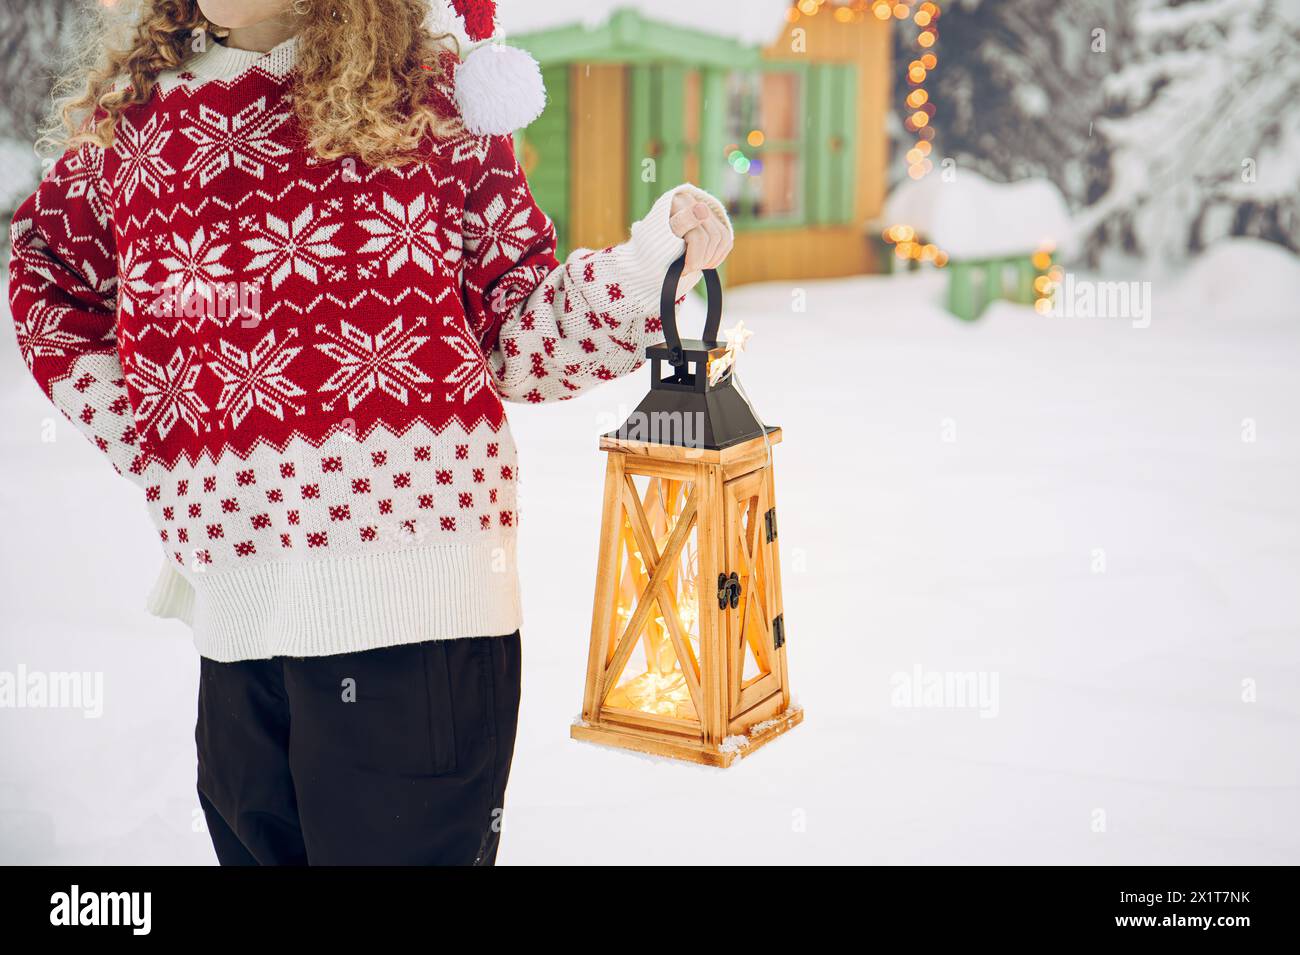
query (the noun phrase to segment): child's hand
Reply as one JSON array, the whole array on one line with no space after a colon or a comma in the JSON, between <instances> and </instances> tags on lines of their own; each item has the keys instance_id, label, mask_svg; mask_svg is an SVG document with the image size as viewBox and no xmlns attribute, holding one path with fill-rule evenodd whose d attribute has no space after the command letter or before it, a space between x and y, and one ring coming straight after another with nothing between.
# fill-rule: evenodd
<instances>
[{"instance_id":1,"label":"child's hand","mask_svg":"<svg viewBox=\"0 0 1300 955\"><path fill-rule=\"evenodd\" d=\"M733 247L733 240L730 232L707 203L699 200L687 190L681 190L674 196L670 209L670 226L673 233L686 241L684 278L694 277L687 287L698 281L700 271L715 268L723 262Z\"/></svg>"}]
</instances>

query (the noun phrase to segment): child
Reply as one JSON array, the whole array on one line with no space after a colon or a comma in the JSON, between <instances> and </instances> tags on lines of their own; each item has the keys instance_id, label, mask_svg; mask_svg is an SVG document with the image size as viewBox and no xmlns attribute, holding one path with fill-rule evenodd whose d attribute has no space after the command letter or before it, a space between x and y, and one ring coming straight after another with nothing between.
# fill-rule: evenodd
<instances>
[{"instance_id":1,"label":"child","mask_svg":"<svg viewBox=\"0 0 1300 955\"><path fill-rule=\"evenodd\" d=\"M659 330L659 292L667 266L685 252L688 273L720 264L732 242L722 205L691 185L668 191L620 246L556 259L554 226L533 202L513 149L511 107L539 96L507 78L537 77L532 61L485 47L460 66L452 38L426 25L429 0L147 0L127 50L109 53L62 112L70 146L12 222L11 297L23 358L51 399L143 493L167 560L150 609L189 622L201 657L197 790L221 864L493 863L519 702L520 613L515 567L517 461L501 400L553 402L634 370ZM492 4L454 0L472 40L492 35Z\"/></svg>"}]
</instances>

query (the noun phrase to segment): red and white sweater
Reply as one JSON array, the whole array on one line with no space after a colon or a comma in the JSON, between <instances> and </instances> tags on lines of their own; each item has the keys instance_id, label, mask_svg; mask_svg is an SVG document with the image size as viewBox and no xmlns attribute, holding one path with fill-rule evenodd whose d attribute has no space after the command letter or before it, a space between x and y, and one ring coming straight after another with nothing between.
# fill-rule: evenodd
<instances>
[{"instance_id":1,"label":"red and white sweater","mask_svg":"<svg viewBox=\"0 0 1300 955\"><path fill-rule=\"evenodd\" d=\"M215 45L160 80L153 97L121 115L111 148L82 147L65 155L18 211L12 226L11 300L22 356L51 399L143 492L169 564L155 589L151 610L189 621L200 653L215 660L324 655L424 640L510 633L521 625L515 558L518 464L502 401L553 402L635 369L656 332L662 275L684 246L669 228L670 189L621 246L556 260L554 225L534 203L509 138L470 135L430 144L427 159L382 171L353 160L319 161L306 149L289 104L295 43L288 41L265 55ZM721 204L695 190L724 219Z\"/></svg>"}]
</instances>

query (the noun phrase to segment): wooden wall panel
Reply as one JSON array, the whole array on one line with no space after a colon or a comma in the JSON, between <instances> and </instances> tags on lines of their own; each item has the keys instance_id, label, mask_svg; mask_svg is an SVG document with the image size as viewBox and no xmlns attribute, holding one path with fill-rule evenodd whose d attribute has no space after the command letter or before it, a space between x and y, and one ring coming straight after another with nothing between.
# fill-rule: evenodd
<instances>
[{"instance_id":1,"label":"wooden wall panel","mask_svg":"<svg viewBox=\"0 0 1300 955\"><path fill-rule=\"evenodd\" d=\"M751 230L738 233L734 249L725 264L726 282L729 286L755 282L807 278L828 278L879 271L871 246L858 225L840 226Z\"/></svg>"},{"instance_id":2,"label":"wooden wall panel","mask_svg":"<svg viewBox=\"0 0 1300 955\"><path fill-rule=\"evenodd\" d=\"M627 187L628 182L627 73L622 65L576 64L571 67L570 88L572 178L570 188L570 225L569 248L600 248L625 241L629 228Z\"/></svg>"}]
</instances>

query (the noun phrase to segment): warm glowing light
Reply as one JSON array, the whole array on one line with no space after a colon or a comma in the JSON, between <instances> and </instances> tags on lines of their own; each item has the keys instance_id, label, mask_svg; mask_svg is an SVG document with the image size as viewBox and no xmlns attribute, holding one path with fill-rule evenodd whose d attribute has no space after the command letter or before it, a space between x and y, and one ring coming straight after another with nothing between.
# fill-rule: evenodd
<instances>
[{"instance_id":1,"label":"warm glowing light","mask_svg":"<svg viewBox=\"0 0 1300 955\"><path fill-rule=\"evenodd\" d=\"M934 53L927 50L917 58L908 63L906 76L913 87L906 96L904 102L911 112L903 118L904 129L915 134L916 142L906 151L907 173L913 179L920 180L934 168L929 158L935 133L932 121L936 111L929 94L922 86L931 70L937 66L937 58ZM931 25L939 16L938 5L927 1L914 9L911 3L898 5L906 7L910 16L914 12L914 21L921 30L917 37L917 43L922 49L931 47L938 41L937 30ZM913 257L927 261L933 260L940 266L948 260L941 251L925 252L925 246L918 246ZM899 8L895 7L895 15L899 15Z\"/></svg>"},{"instance_id":2,"label":"warm glowing light","mask_svg":"<svg viewBox=\"0 0 1300 955\"><path fill-rule=\"evenodd\" d=\"M798 7L799 11L805 15L811 16L816 14L818 7L817 0L799 0Z\"/></svg>"},{"instance_id":3,"label":"warm glowing light","mask_svg":"<svg viewBox=\"0 0 1300 955\"><path fill-rule=\"evenodd\" d=\"M607 702L611 706L686 720L698 720L681 663L676 654L671 628L661 614L647 620L641 639L645 662L645 671L622 681L610 691ZM673 588L680 626L692 654L698 658L698 558L689 547L680 556L681 563L675 568ZM639 590L650 571L640 551L631 549L627 571L632 590ZM669 537L672 518L662 509L649 515L658 551L662 551ZM625 623L633 617L633 601L624 593L616 607L616 616ZM674 505L662 505L672 512Z\"/></svg>"},{"instance_id":4,"label":"warm glowing light","mask_svg":"<svg viewBox=\"0 0 1300 955\"><path fill-rule=\"evenodd\" d=\"M1045 297L1040 297L1035 302L1035 310L1042 315L1046 315L1051 312L1052 304L1052 299Z\"/></svg>"},{"instance_id":5,"label":"warm glowing light","mask_svg":"<svg viewBox=\"0 0 1300 955\"><path fill-rule=\"evenodd\" d=\"M878 2L872 6L872 13L880 20L886 20L890 18L892 14L890 6L887 2Z\"/></svg>"},{"instance_id":6,"label":"warm glowing light","mask_svg":"<svg viewBox=\"0 0 1300 955\"><path fill-rule=\"evenodd\" d=\"M760 130L752 130L747 137L747 141L749 145L756 148L762 146L765 141L765 134Z\"/></svg>"},{"instance_id":7,"label":"warm glowing light","mask_svg":"<svg viewBox=\"0 0 1300 955\"><path fill-rule=\"evenodd\" d=\"M944 267L949 261L949 257L946 252L940 250L935 254L934 264L940 268Z\"/></svg>"},{"instance_id":8,"label":"warm glowing light","mask_svg":"<svg viewBox=\"0 0 1300 955\"><path fill-rule=\"evenodd\" d=\"M854 14L853 10L846 6L836 7L834 13L834 17L837 22L846 23L852 21Z\"/></svg>"},{"instance_id":9,"label":"warm glowing light","mask_svg":"<svg viewBox=\"0 0 1300 955\"><path fill-rule=\"evenodd\" d=\"M911 253L912 243L904 241L899 243L895 247L895 253L898 258L909 258Z\"/></svg>"},{"instance_id":10,"label":"warm glowing light","mask_svg":"<svg viewBox=\"0 0 1300 955\"><path fill-rule=\"evenodd\" d=\"M903 3L896 3L893 8L893 13L894 17L901 20L906 18L909 14L910 10L907 4Z\"/></svg>"},{"instance_id":11,"label":"warm glowing light","mask_svg":"<svg viewBox=\"0 0 1300 955\"><path fill-rule=\"evenodd\" d=\"M685 679L679 666L665 673L648 671L612 689L607 699L608 705L660 715L692 720L697 718Z\"/></svg>"},{"instance_id":12,"label":"warm glowing light","mask_svg":"<svg viewBox=\"0 0 1300 955\"><path fill-rule=\"evenodd\" d=\"M1034 267L1040 271L1044 271L1051 267L1051 258L1050 254L1044 251L1039 251L1034 254L1031 260Z\"/></svg>"},{"instance_id":13,"label":"warm glowing light","mask_svg":"<svg viewBox=\"0 0 1300 955\"><path fill-rule=\"evenodd\" d=\"M1045 275L1040 275L1034 279L1033 286L1036 292L1043 294L1048 292L1052 284L1051 279Z\"/></svg>"}]
</instances>

